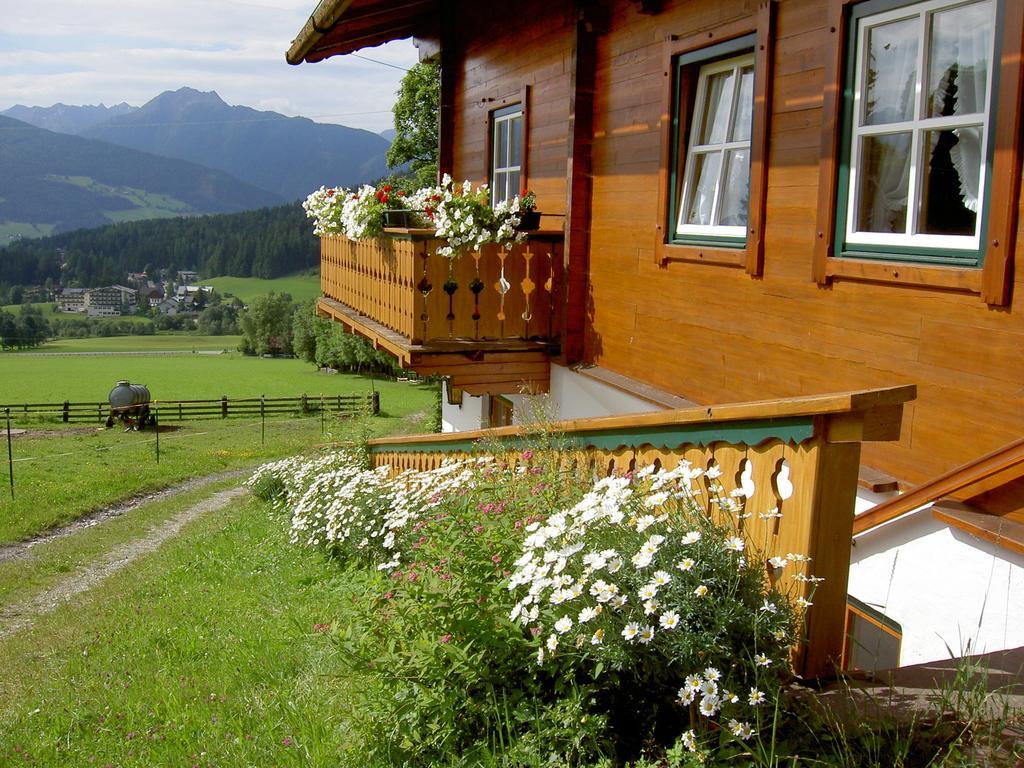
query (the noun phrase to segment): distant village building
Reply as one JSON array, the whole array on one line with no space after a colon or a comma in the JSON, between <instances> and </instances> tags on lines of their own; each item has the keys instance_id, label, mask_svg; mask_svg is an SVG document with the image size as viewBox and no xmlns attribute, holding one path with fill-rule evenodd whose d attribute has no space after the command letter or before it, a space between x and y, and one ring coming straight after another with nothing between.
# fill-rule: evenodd
<instances>
[{"instance_id":1,"label":"distant village building","mask_svg":"<svg viewBox=\"0 0 1024 768\"><path fill-rule=\"evenodd\" d=\"M86 289L76 288L65 288L58 296L57 301L60 311L64 312L81 313L86 311L85 305Z\"/></svg>"},{"instance_id":2,"label":"distant village building","mask_svg":"<svg viewBox=\"0 0 1024 768\"><path fill-rule=\"evenodd\" d=\"M178 270L178 282L182 284L190 284L195 283L198 279L198 274L196 271L182 270Z\"/></svg>"},{"instance_id":3,"label":"distant village building","mask_svg":"<svg viewBox=\"0 0 1024 768\"><path fill-rule=\"evenodd\" d=\"M114 316L120 316L128 312L133 312L137 304L137 292L133 289L118 285L86 290L85 301L85 311L91 317Z\"/></svg>"}]
</instances>

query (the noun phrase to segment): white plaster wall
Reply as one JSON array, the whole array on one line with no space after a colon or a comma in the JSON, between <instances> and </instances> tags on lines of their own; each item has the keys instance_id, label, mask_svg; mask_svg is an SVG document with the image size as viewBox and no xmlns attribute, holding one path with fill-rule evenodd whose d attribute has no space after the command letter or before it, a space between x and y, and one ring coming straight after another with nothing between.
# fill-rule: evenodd
<instances>
[{"instance_id":1,"label":"white plaster wall","mask_svg":"<svg viewBox=\"0 0 1024 768\"><path fill-rule=\"evenodd\" d=\"M453 432L473 430L486 426L485 420L487 412L486 406L487 402L486 397L480 397L464 394L461 405L449 405L447 397L447 382L443 382L442 387L442 432Z\"/></svg>"},{"instance_id":2,"label":"white plaster wall","mask_svg":"<svg viewBox=\"0 0 1024 768\"><path fill-rule=\"evenodd\" d=\"M969 650L973 654L1024 646L1024 557L968 534L935 519L925 508L858 537L852 550L848 592L903 625L900 666L946 659ZM866 500L857 509L873 505Z\"/></svg>"},{"instance_id":3,"label":"white plaster wall","mask_svg":"<svg viewBox=\"0 0 1024 768\"><path fill-rule=\"evenodd\" d=\"M513 404L513 421L518 424L545 418L549 420L571 419L662 410L658 405L629 394L596 380L579 374L564 366L552 364L551 369L550 393L541 396L519 395L505 395Z\"/></svg>"}]
</instances>

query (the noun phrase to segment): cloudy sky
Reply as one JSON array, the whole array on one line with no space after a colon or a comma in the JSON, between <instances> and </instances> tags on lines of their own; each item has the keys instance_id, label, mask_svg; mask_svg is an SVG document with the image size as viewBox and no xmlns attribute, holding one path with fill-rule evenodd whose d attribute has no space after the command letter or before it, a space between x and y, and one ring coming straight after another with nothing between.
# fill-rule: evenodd
<instances>
[{"instance_id":1,"label":"cloudy sky","mask_svg":"<svg viewBox=\"0 0 1024 768\"><path fill-rule=\"evenodd\" d=\"M390 111L403 70L416 62L416 50L408 40L313 64L287 65L283 55L315 6L316 0L29 0L0 0L0 112L16 104L47 106L60 102L67 104L127 103L138 106L164 91L188 86L204 91L215 90L226 102L376 131L392 127Z\"/></svg>"}]
</instances>

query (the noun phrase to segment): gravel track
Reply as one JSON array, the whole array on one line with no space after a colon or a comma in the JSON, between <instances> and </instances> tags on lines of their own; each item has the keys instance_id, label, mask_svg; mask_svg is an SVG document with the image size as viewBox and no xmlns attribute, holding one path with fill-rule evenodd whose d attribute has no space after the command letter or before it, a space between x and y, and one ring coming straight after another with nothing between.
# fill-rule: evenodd
<instances>
[{"instance_id":1,"label":"gravel track","mask_svg":"<svg viewBox=\"0 0 1024 768\"><path fill-rule=\"evenodd\" d=\"M42 591L25 600L0 608L0 639L32 625L36 619L55 610L132 563L141 556L153 552L168 540L178 535L184 526L205 514L221 509L249 491L243 487L235 487L220 491L182 511L140 537L116 546L96 560L78 569L53 586ZM209 478L202 478L189 487L199 487L214 481ZM176 485L177 493L191 489ZM222 473L218 478L240 473Z\"/></svg>"}]
</instances>

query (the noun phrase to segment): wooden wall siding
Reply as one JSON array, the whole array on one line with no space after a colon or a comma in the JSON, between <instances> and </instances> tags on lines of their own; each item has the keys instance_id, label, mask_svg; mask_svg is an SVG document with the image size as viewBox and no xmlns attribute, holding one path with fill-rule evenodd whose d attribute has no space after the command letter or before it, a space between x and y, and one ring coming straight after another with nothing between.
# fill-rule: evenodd
<instances>
[{"instance_id":1,"label":"wooden wall siding","mask_svg":"<svg viewBox=\"0 0 1024 768\"><path fill-rule=\"evenodd\" d=\"M336 300L403 337L408 345L431 345L452 340L474 341L515 339L549 341L558 339L563 281L561 277L562 243L557 237L534 237L505 251L493 245L465 254L452 263L435 253L441 241L428 237L406 238L386 236L355 241L342 236L321 237L321 279L323 296Z\"/></svg>"},{"instance_id":2,"label":"wooden wall siding","mask_svg":"<svg viewBox=\"0 0 1024 768\"><path fill-rule=\"evenodd\" d=\"M490 111L503 104L518 101L524 86L529 86L527 163L529 176L524 180L537 194L538 209L546 214L566 214L567 123L569 104L570 72L570 51L574 15L571 3L546 0L527 0L508 6L464 0L452 16L454 41L460 66L454 95L453 176L457 179L469 179L479 184L486 183L489 175L488 140ZM544 219L544 225L561 229L561 218Z\"/></svg>"},{"instance_id":3,"label":"wooden wall siding","mask_svg":"<svg viewBox=\"0 0 1024 768\"><path fill-rule=\"evenodd\" d=\"M553 433L565 439L565 468L589 480L615 471L620 474L656 461L671 469L683 460L703 469L717 464L727 491L739 485L741 476L748 468L756 489L744 506L751 516L740 522L750 542L769 556L798 552L812 557L812 573L826 579L816 586L794 581L795 573L808 573L806 564L793 563L781 574L780 587L813 601L806 630L807 643L794 658L798 673L808 677L830 675L842 651L851 534L861 441L894 439L899 436L899 409L914 395L911 388L844 394L799 400L744 403L713 409L687 409L650 414L569 421L552 425ZM390 465L395 473L407 469L432 469L445 460L470 458L479 446L503 442L507 447L506 459L515 462L526 432L517 426L464 433L370 440L374 466ZM778 508L782 518L763 518L758 515ZM790 495L778 478L786 476L794 484Z\"/></svg>"},{"instance_id":4,"label":"wooden wall siding","mask_svg":"<svg viewBox=\"0 0 1024 768\"><path fill-rule=\"evenodd\" d=\"M771 116L764 272L759 280L723 266L673 263L661 269L652 262L662 102L662 46L666 34L690 35L757 11L757 3L743 0L692 0L663 3L659 15L641 15L629 0L615 1L606 33L598 38L593 154L593 187L589 285L591 312L585 359L698 402L710 403L907 383L919 384L919 400L905 411L903 436L898 443L865 445L863 461L915 485L1024 435L1024 323L1019 306L991 310L978 296L955 291L843 280L821 288L812 281L825 62L834 40L827 25L828 3L821 0L781 0L778 5ZM1024 238L1018 237L1015 252L1016 304L1024 294Z\"/></svg>"}]
</instances>

